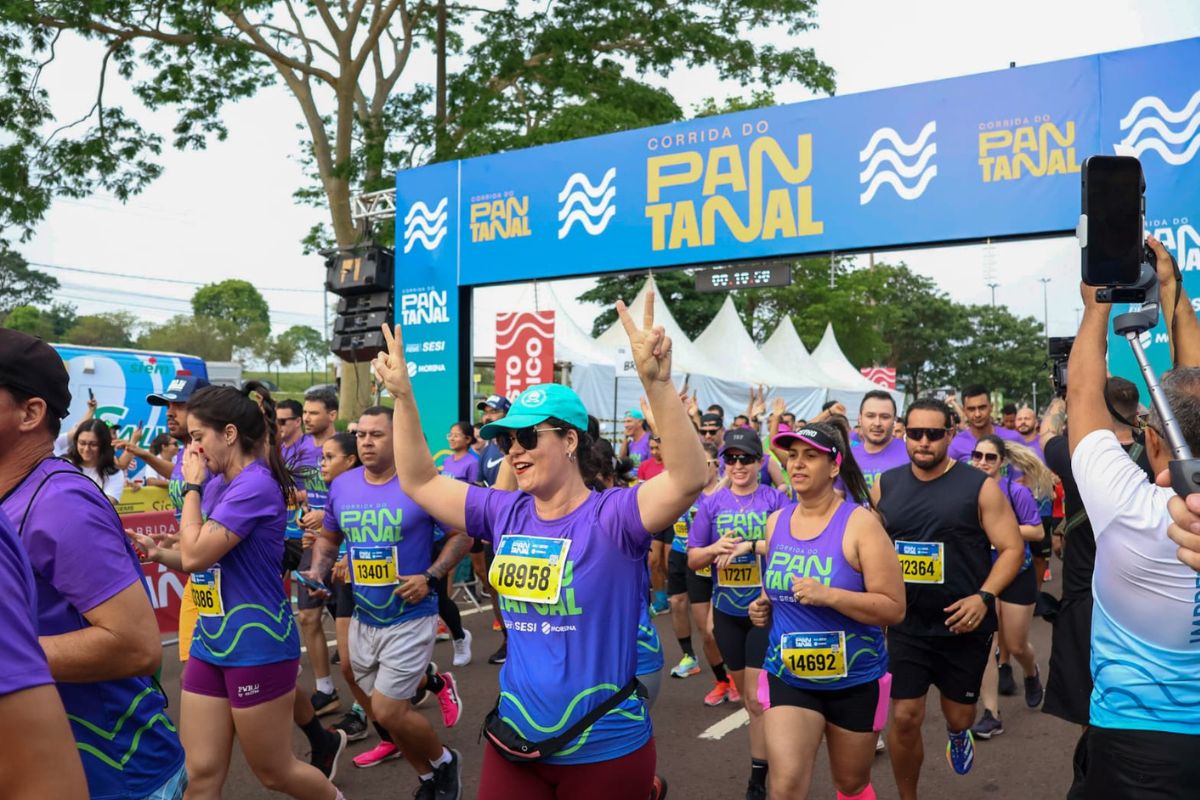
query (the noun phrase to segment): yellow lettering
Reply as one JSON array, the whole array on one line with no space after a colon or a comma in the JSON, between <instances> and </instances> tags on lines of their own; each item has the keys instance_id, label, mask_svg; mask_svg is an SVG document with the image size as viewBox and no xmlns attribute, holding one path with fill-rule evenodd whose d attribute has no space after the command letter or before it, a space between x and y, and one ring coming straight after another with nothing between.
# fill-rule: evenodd
<instances>
[{"instance_id":1,"label":"yellow lettering","mask_svg":"<svg viewBox=\"0 0 1200 800\"><path fill-rule=\"evenodd\" d=\"M1035 152L1039 150L1039 145L1032 127L1021 127L1016 130L1012 151L1014 155L1019 154L1023 151L1030 150Z\"/></svg>"},{"instance_id":2,"label":"yellow lettering","mask_svg":"<svg viewBox=\"0 0 1200 800\"><path fill-rule=\"evenodd\" d=\"M647 160L647 203L659 202L661 190L666 187L684 185L694 182L700 177L702 166L701 155L697 152L682 152L652 157ZM663 174L663 169L680 166L687 168L679 172Z\"/></svg>"},{"instance_id":3,"label":"yellow lettering","mask_svg":"<svg viewBox=\"0 0 1200 800\"><path fill-rule=\"evenodd\" d=\"M472 225L476 224L481 217L487 216L489 204L486 201L481 203L472 203L470 210L470 221Z\"/></svg>"},{"instance_id":4,"label":"yellow lettering","mask_svg":"<svg viewBox=\"0 0 1200 800\"><path fill-rule=\"evenodd\" d=\"M505 215L509 217L517 216L524 217L528 214L528 196L524 196L519 199L515 197L508 198L505 210Z\"/></svg>"},{"instance_id":5,"label":"yellow lettering","mask_svg":"<svg viewBox=\"0 0 1200 800\"><path fill-rule=\"evenodd\" d=\"M676 249L685 244L690 247L698 246L701 242L701 238L693 201L681 201L675 205L675 211L672 217L671 237L668 245L668 249Z\"/></svg>"},{"instance_id":6,"label":"yellow lettering","mask_svg":"<svg viewBox=\"0 0 1200 800\"><path fill-rule=\"evenodd\" d=\"M1060 132L1058 128L1052 123L1048 122L1043 124L1039 130L1039 137L1041 141L1041 147L1043 151L1047 148L1048 138L1053 138L1059 147L1065 147L1074 144L1075 136L1074 124L1073 121L1068 121L1065 126L1065 132Z\"/></svg>"},{"instance_id":7,"label":"yellow lettering","mask_svg":"<svg viewBox=\"0 0 1200 800\"><path fill-rule=\"evenodd\" d=\"M1005 156L997 156L994 174L994 180L1009 180L1013 178L1010 162Z\"/></svg>"},{"instance_id":8,"label":"yellow lettering","mask_svg":"<svg viewBox=\"0 0 1200 800\"><path fill-rule=\"evenodd\" d=\"M795 237L797 232L796 221L793 216L790 195L787 189L775 189L768 193L766 208L763 223L762 236L764 240L774 239L778 234L784 237Z\"/></svg>"},{"instance_id":9,"label":"yellow lettering","mask_svg":"<svg viewBox=\"0 0 1200 800\"><path fill-rule=\"evenodd\" d=\"M988 157L984 158L980 158L979 162L983 169L983 182L992 182L992 166L995 160L995 157Z\"/></svg>"},{"instance_id":10,"label":"yellow lettering","mask_svg":"<svg viewBox=\"0 0 1200 800\"><path fill-rule=\"evenodd\" d=\"M990 151L998 149L1008 149L1012 142L1012 135L1010 131L1004 130L987 132L979 134L979 154L981 159L987 157Z\"/></svg>"},{"instance_id":11,"label":"yellow lettering","mask_svg":"<svg viewBox=\"0 0 1200 800\"><path fill-rule=\"evenodd\" d=\"M729 185L733 191L740 192L746 191L745 175L740 152L740 148L735 144L711 148L708 155L702 194L708 196L714 195L718 186ZM723 162L728 162L728 171L722 171L720 167Z\"/></svg>"},{"instance_id":12,"label":"yellow lettering","mask_svg":"<svg viewBox=\"0 0 1200 800\"><path fill-rule=\"evenodd\" d=\"M1043 152L1037 165L1034 164L1031 157L1028 153L1018 153L1014 155L1013 178L1021 178L1021 166L1024 165L1028 173L1039 178L1045 174L1045 153Z\"/></svg>"},{"instance_id":13,"label":"yellow lettering","mask_svg":"<svg viewBox=\"0 0 1200 800\"><path fill-rule=\"evenodd\" d=\"M1046 173L1051 175L1060 174L1064 174L1067 172L1064 154L1061 149L1054 149L1049 154L1049 158Z\"/></svg>"},{"instance_id":14,"label":"yellow lettering","mask_svg":"<svg viewBox=\"0 0 1200 800\"><path fill-rule=\"evenodd\" d=\"M672 205L668 203L660 203L646 206L645 213L652 223L652 249L656 251L664 249L665 245L665 231L666 221L671 212Z\"/></svg>"},{"instance_id":15,"label":"yellow lettering","mask_svg":"<svg viewBox=\"0 0 1200 800\"><path fill-rule=\"evenodd\" d=\"M798 234L802 236L813 235L819 235L823 233L823 221L813 221L812 186L802 186L797 188L797 220Z\"/></svg>"}]
</instances>

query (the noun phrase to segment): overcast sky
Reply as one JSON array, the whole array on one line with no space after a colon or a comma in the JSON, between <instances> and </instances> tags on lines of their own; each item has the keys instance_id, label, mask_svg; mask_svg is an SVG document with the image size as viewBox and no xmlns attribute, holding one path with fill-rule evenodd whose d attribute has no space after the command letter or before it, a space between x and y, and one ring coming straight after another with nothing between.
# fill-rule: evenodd
<instances>
[{"instance_id":1,"label":"overcast sky","mask_svg":"<svg viewBox=\"0 0 1200 800\"><path fill-rule=\"evenodd\" d=\"M224 111L230 137L200 152L165 151L161 161L166 171L146 192L124 205L108 197L57 201L33 240L19 247L25 256L62 281L61 297L86 314L125 308L154 323L188 311L192 285L116 277L114 273L197 282L245 278L265 291L276 331L296 323L322 327L322 259L301 254L299 240L323 216L319 210L296 204L290 195L304 181L297 161L299 108L285 91L276 87ZM818 13L819 28L801 41L836 70L838 95L878 89L1072 57L1200 36L1200 3L1195 0L1037 0L1018 0L986 6L954 0L871 2L864 0L821 0ZM1074 238L996 245L993 249L997 301L1022 314L1043 317L1042 277L1049 276L1049 334L1073 335L1077 322L1079 257ZM991 301L985 278L983 245L888 253L885 260L900 261L933 278L956 300L970 304ZM64 47L47 80L61 119L78 117L94 100L95 49L78 43ZM483 290L477 294L476 351L490 353L495 311L533 308L533 293L527 285ZM691 70L672 76L669 86L687 110L707 96L748 95L749 89L721 83L711 71ZM567 302L591 283L580 279L561 282L555 293ZM797 87L780 87L775 94L780 103L806 100L812 95ZM142 113L139 117L168 136L172 115ZM573 316L587 330L597 308L572 303ZM52 269L47 264L101 273Z\"/></svg>"}]
</instances>

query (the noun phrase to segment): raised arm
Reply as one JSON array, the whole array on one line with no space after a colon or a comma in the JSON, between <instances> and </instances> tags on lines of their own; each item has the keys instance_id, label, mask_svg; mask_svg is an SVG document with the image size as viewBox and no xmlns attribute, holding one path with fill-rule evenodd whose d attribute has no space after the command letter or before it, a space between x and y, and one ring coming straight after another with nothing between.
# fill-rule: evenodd
<instances>
[{"instance_id":1,"label":"raised arm","mask_svg":"<svg viewBox=\"0 0 1200 800\"><path fill-rule=\"evenodd\" d=\"M705 455L671 378L671 342L662 327L654 325L653 310L654 293L647 291L642 328L637 327L623 302L618 301L617 311L630 341L632 354L661 440L664 471L638 487L638 506L643 525L650 531L666 529L687 510L703 488L707 480Z\"/></svg>"},{"instance_id":2,"label":"raised arm","mask_svg":"<svg viewBox=\"0 0 1200 800\"><path fill-rule=\"evenodd\" d=\"M428 513L451 529L466 530L466 501L468 484L438 473L423 433L404 354L401 326L397 325L393 330L384 325L385 350L377 355L373 363L375 374L395 399L393 438L397 476L403 491Z\"/></svg>"}]
</instances>

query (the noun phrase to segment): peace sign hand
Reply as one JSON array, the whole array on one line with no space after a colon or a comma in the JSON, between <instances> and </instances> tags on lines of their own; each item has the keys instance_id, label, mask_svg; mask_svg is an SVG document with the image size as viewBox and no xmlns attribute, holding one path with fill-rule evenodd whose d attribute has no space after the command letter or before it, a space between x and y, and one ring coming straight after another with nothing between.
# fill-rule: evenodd
<instances>
[{"instance_id":1,"label":"peace sign hand","mask_svg":"<svg viewBox=\"0 0 1200 800\"><path fill-rule=\"evenodd\" d=\"M669 382L671 378L671 355L672 343L662 326L655 326L653 307L655 295L653 290L647 290L645 297L645 306L642 329L637 327L623 301L618 300L616 307L617 312L630 341L631 351L639 376L646 383L657 382Z\"/></svg>"},{"instance_id":2,"label":"peace sign hand","mask_svg":"<svg viewBox=\"0 0 1200 800\"><path fill-rule=\"evenodd\" d=\"M401 329L399 325L394 326L394 335L391 327L385 324L382 328L386 347L376 355L372 362L372 367L378 379L393 397L401 397L411 393L410 369L404 357L404 349Z\"/></svg>"}]
</instances>

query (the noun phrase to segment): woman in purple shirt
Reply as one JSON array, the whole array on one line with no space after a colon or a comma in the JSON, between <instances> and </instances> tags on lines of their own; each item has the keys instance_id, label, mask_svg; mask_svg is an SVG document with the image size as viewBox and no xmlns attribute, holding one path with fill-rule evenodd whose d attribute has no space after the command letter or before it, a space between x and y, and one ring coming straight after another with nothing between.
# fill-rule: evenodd
<instances>
[{"instance_id":1,"label":"woman in purple shirt","mask_svg":"<svg viewBox=\"0 0 1200 800\"><path fill-rule=\"evenodd\" d=\"M705 457L671 379L671 344L661 327L653 327L653 301L648 298L643 329L636 327L622 302L617 305L647 397L665 442L665 472L635 487L593 492L584 481L594 470L586 410L576 394L563 385L545 384L525 390L504 418L485 425L481 434L497 441L515 475L519 492L474 487L438 474L423 438L399 331L383 327L388 348L375 359L375 372L396 400L394 445L398 478L406 494L443 524L492 543L497 555L490 572L508 633L508 658L500 674L501 693L496 712L489 715L479 800L506 800L519 797L582 800L645 800L652 793L656 757L650 717L636 687L638 619L648 590L645 561L654 531L668 529L697 496L706 482Z\"/></svg>"},{"instance_id":2,"label":"woman in purple shirt","mask_svg":"<svg viewBox=\"0 0 1200 800\"><path fill-rule=\"evenodd\" d=\"M870 778L877 736L887 719L889 688L887 655L882 627L903 620L906 606L905 588L894 547L873 510L866 483L840 430L831 423L812 423L797 431L779 433L772 442L788 452L788 472L798 505L785 507L769 518L767 539L753 543L757 553L765 556L764 595L755 602L751 615L757 625L766 622L766 607L770 607L770 630L766 658L757 691L764 713L772 798L808 797L816 753L823 737L827 742L832 776L839 800L875 800ZM840 476L846 487L845 499L834 487Z\"/></svg>"},{"instance_id":3,"label":"woman in purple shirt","mask_svg":"<svg viewBox=\"0 0 1200 800\"><path fill-rule=\"evenodd\" d=\"M477 483L480 479L480 460L472 447L475 442L474 427L470 421L461 421L453 424L447 436L447 443L452 453L442 461L441 468L442 474L470 484Z\"/></svg>"},{"instance_id":4,"label":"woman in purple shirt","mask_svg":"<svg viewBox=\"0 0 1200 800\"><path fill-rule=\"evenodd\" d=\"M213 386L198 390L188 402L188 430L191 440L183 458L184 496L179 543L183 568L192 573L191 590L199 615L182 681L181 739L185 747L190 797L218 797L225 780L235 733L250 767L265 787L303 800L333 800L342 796L320 770L295 758L290 745L295 686L299 665L299 636L281 578L288 499L295 489L279 448L274 402L263 385L250 381L243 390Z\"/></svg>"}]
</instances>

